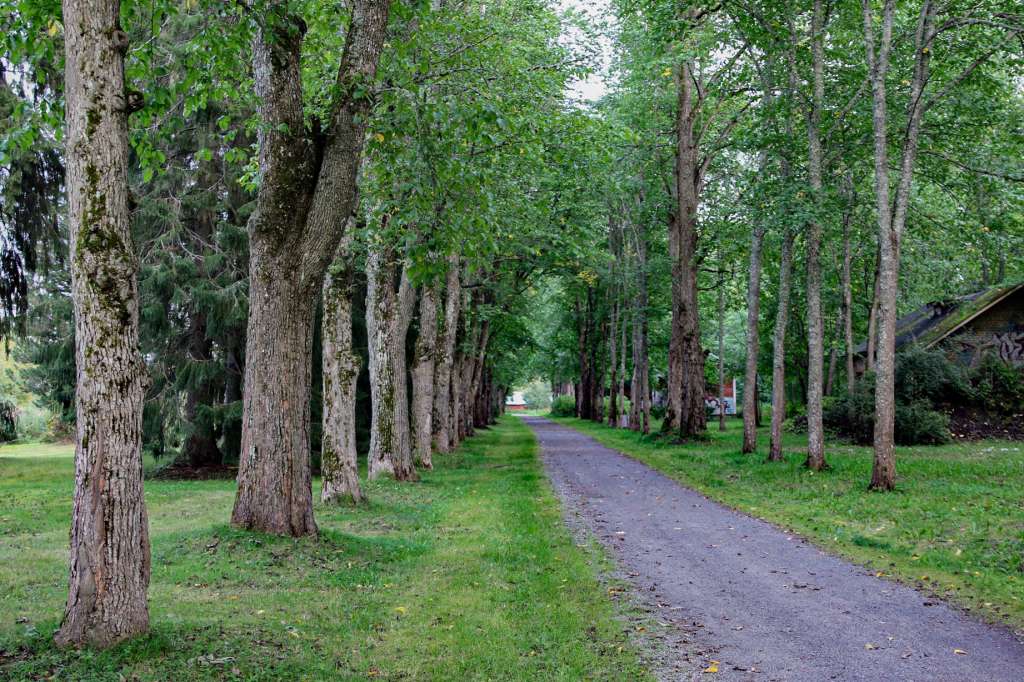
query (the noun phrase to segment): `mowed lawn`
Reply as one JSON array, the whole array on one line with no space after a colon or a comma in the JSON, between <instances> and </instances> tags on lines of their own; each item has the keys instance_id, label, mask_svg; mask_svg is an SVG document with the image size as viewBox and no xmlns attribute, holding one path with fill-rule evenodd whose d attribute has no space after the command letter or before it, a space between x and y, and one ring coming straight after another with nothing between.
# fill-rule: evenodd
<instances>
[{"instance_id":1,"label":"mowed lawn","mask_svg":"<svg viewBox=\"0 0 1024 682\"><path fill-rule=\"evenodd\" d=\"M577 419L557 419L701 492L715 500L797 532L822 547L871 567L880 576L894 578L962 605L989 620L1024 630L1024 443L994 441L934 447L897 448L898 490L888 494L867 491L873 453L870 448L827 443L828 472L816 473L804 469L806 438L792 433L785 436L785 463L766 463L768 431L760 432L758 454L742 455L742 423L730 418L727 431L719 433L717 421L709 424L709 441L682 445Z\"/></svg>"},{"instance_id":2,"label":"mowed lawn","mask_svg":"<svg viewBox=\"0 0 1024 682\"><path fill-rule=\"evenodd\" d=\"M236 531L227 526L235 485L226 481L175 482L146 481L153 551L153 573L150 593L152 633L106 652L59 652L50 643L66 598L67 540L74 466L68 446L24 445L0 448L0 679L123 680L552 679L648 679L595 572L602 557L580 550L563 526L559 509L541 471L532 434L518 419L508 418L469 441L455 454L435 458L437 469L415 484L372 483L368 507L316 508L321 537L297 540Z\"/></svg>"}]
</instances>

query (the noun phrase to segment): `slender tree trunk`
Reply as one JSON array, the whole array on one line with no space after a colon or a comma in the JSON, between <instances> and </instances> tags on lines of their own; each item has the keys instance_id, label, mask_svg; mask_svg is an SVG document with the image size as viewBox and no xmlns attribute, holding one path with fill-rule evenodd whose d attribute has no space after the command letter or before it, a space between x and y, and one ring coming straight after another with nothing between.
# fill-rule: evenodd
<instances>
[{"instance_id":1,"label":"slender tree trunk","mask_svg":"<svg viewBox=\"0 0 1024 682\"><path fill-rule=\"evenodd\" d=\"M627 338L627 325L625 293L625 287L623 287L623 295L619 305L620 311L619 363L618 375L618 384L614 388L618 396L618 413L616 417L616 422L614 426L617 428L621 426L626 404L625 391L626 378Z\"/></svg>"},{"instance_id":2,"label":"slender tree trunk","mask_svg":"<svg viewBox=\"0 0 1024 682\"><path fill-rule=\"evenodd\" d=\"M877 348L878 328L877 326L881 292L880 267L881 257L880 248L876 254L876 261L873 282L873 292L868 321L867 342L866 351L865 366L868 371L873 371L875 367L877 355Z\"/></svg>"},{"instance_id":3,"label":"slender tree trunk","mask_svg":"<svg viewBox=\"0 0 1024 682\"><path fill-rule=\"evenodd\" d=\"M617 346L619 318L619 300L613 300L608 347L611 370L609 397L609 407L607 417L607 424L612 427L617 426L619 408L617 387L619 379L618 370L618 350Z\"/></svg>"},{"instance_id":4,"label":"slender tree trunk","mask_svg":"<svg viewBox=\"0 0 1024 682\"><path fill-rule=\"evenodd\" d=\"M413 389L412 422L412 429L414 444L414 462L427 469L432 469L432 419L435 384L435 359L437 355L437 307L438 293L437 288L432 285L422 288L419 312L419 332L416 343L412 376Z\"/></svg>"},{"instance_id":5,"label":"slender tree trunk","mask_svg":"<svg viewBox=\"0 0 1024 682\"><path fill-rule=\"evenodd\" d=\"M356 182L372 100L364 95L365 87L349 87L353 83L373 83L384 42L390 5L389 0L355 0L338 72L338 86L322 139L307 135L301 70L302 44L305 25L284 0L271 0L265 10L279 19L262 25L254 42L253 72L260 117L259 139L260 191L248 226L250 246L250 315L248 321L240 465L232 525L246 529L297 536L315 533L311 491L309 426L314 301L355 204Z\"/></svg>"},{"instance_id":6,"label":"slender tree trunk","mask_svg":"<svg viewBox=\"0 0 1024 682\"><path fill-rule=\"evenodd\" d=\"M725 308L724 282L720 277L717 288L718 340L718 365L719 431L725 432L726 428L725 401L725 367L724 363L725 341L725 325L724 320ZM718 267L722 267L721 261Z\"/></svg>"},{"instance_id":7,"label":"slender tree trunk","mask_svg":"<svg viewBox=\"0 0 1024 682\"><path fill-rule=\"evenodd\" d=\"M792 268L793 233L791 229L787 228L783 237L780 262L778 298L778 305L774 329L773 348L772 399L770 434L769 461L783 461L782 442L783 423L786 411L785 386L785 353L786 329L788 325Z\"/></svg>"},{"instance_id":8,"label":"slender tree trunk","mask_svg":"<svg viewBox=\"0 0 1024 682\"><path fill-rule=\"evenodd\" d=\"M323 393L322 462L322 502L329 504L347 500L359 503L363 498L358 479L356 439L356 405L357 383L361 362L352 345L352 299L354 287L354 266L349 246L350 238L346 236L340 245L334 262L325 277L323 292L323 344L322 357Z\"/></svg>"},{"instance_id":9,"label":"slender tree trunk","mask_svg":"<svg viewBox=\"0 0 1024 682\"><path fill-rule=\"evenodd\" d=\"M910 96L895 197L890 199L888 157L886 84L896 0L886 0L883 9L881 43L876 54L871 3L864 0L863 9L868 66L872 86L876 200L879 225L879 333L875 393L874 457L870 488L876 490L893 490L896 481L894 439L895 397L895 351L900 244L909 201L921 121L925 104L922 98L923 90L927 82L936 6L933 0L924 0L921 6L915 38L915 64L910 86Z\"/></svg>"},{"instance_id":10,"label":"slender tree trunk","mask_svg":"<svg viewBox=\"0 0 1024 682\"><path fill-rule=\"evenodd\" d=\"M405 350L405 341L414 302L414 292L404 268L396 259L393 250L385 248L371 248L367 257L367 275L368 287L366 311L369 346L369 365L372 411L370 447L368 455L368 475L372 479L385 475L401 480L414 480L416 476L413 464L409 420L408 387Z\"/></svg>"},{"instance_id":11,"label":"slender tree trunk","mask_svg":"<svg viewBox=\"0 0 1024 682\"><path fill-rule=\"evenodd\" d=\"M752 232L747 294L747 319L746 358L743 391L743 432L742 453L747 454L755 452L757 445L757 414L758 410L757 383L758 357L760 344L759 335L759 326L761 278L761 256L765 230L763 224L759 223Z\"/></svg>"},{"instance_id":12,"label":"slender tree trunk","mask_svg":"<svg viewBox=\"0 0 1024 682\"><path fill-rule=\"evenodd\" d=\"M147 516L143 493L141 443L144 390L149 377L139 352L137 260L131 238L128 198L128 144L124 60L129 40L119 26L119 0L65 0L63 6L65 29L65 77L67 140L67 170L76 361L76 420L75 483L70 535L69 593L61 626L55 635L56 645L107 647L148 630L147 590L150 577L150 551Z\"/></svg>"},{"instance_id":13,"label":"slender tree trunk","mask_svg":"<svg viewBox=\"0 0 1024 682\"><path fill-rule=\"evenodd\" d=\"M820 250L822 231L819 219L816 215L807 226L808 389L807 394L808 446L805 467L819 472L827 467L824 450L824 433L822 411L823 387L823 343L824 331L822 315ZM808 119L809 177L812 200L816 209L821 206L822 180L822 154L819 128L824 96L823 71L823 27L824 15L823 0L814 0L811 32L813 71L813 95Z\"/></svg>"},{"instance_id":14,"label":"slender tree trunk","mask_svg":"<svg viewBox=\"0 0 1024 682\"><path fill-rule=\"evenodd\" d=\"M435 368L435 389L433 405L432 426L435 444L438 452L445 453L451 452L453 448L451 431L452 393L452 379L461 297L459 262L457 256L451 256L449 260L446 278L446 292L445 307Z\"/></svg>"}]
</instances>

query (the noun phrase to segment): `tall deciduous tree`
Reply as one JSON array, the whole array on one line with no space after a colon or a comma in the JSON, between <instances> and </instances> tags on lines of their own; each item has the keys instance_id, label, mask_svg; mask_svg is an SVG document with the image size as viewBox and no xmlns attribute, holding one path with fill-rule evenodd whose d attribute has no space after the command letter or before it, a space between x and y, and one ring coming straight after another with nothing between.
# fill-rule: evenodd
<instances>
[{"instance_id":1,"label":"tall deciduous tree","mask_svg":"<svg viewBox=\"0 0 1024 682\"><path fill-rule=\"evenodd\" d=\"M59 645L106 647L147 630L149 618L146 595L150 576L150 552L147 515L143 495L141 444L143 400L148 373L139 351L138 260L131 240L129 214L127 120L131 103L124 82L124 58L129 40L119 24L120 0L65 0L63 7L65 28L65 78L67 137L67 175L77 368L75 486L71 528L70 590L63 621L54 638Z\"/></svg>"},{"instance_id":2,"label":"tall deciduous tree","mask_svg":"<svg viewBox=\"0 0 1024 682\"><path fill-rule=\"evenodd\" d=\"M374 79L385 38L390 0L355 0L328 115L321 135L307 129L303 101L301 58L305 24L286 1L274 0L266 4L254 46L254 69L261 121L259 136L260 185L256 212L250 220L250 298L244 392L242 441L233 525L250 529L298 536L317 532L313 516L309 453L309 407L314 307L327 265L334 254L355 201L357 176L373 97Z\"/></svg>"}]
</instances>

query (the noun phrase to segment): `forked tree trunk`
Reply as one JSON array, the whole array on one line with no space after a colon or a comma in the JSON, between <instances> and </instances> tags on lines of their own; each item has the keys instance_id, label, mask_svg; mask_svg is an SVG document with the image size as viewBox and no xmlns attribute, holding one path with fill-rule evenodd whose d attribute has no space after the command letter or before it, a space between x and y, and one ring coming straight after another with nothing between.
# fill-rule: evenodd
<instances>
[{"instance_id":1,"label":"forked tree trunk","mask_svg":"<svg viewBox=\"0 0 1024 682\"><path fill-rule=\"evenodd\" d=\"M402 264L397 262L393 250L384 248L371 248L367 257L367 273L368 289L366 310L369 352L369 369L371 392L371 428L368 458L368 476L372 479L385 475L401 480L413 480L417 477L413 464L408 401L408 385L405 350L405 341L412 311L414 292Z\"/></svg>"},{"instance_id":2,"label":"forked tree trunk","mask_svg":"<svg viewBox=\"0 0 1024 682\"><path fill-rule=\"evenodd\" d=\"M352 304L354 272L352 258L346 237L340 245L334 262L325 277L323 292L323 338L322 361L323 388L322 471L322 501L328 504L344 501L361 502L363 497L358 478L356 439L356 399L357 383L361 362L352 345Z\"/></svg>"},{"instance_id":3,"label":"forked tree trunk","mask_svg":"<svg viewBox=\"0 0 1024 682\"><path fill-rule=\"evenodd\" d=\"M432 419L432 427L436 449L441 453L447 453L453 450L453 440L451 430L452 416L452 381L461 297L460 278L458 256L449 257L448 271L446 277L446 294L444 315L438 347L438 355L435 368L435 388Z\"/></svg>"},{"instance_id":4,"label":"forked tree trunk","mask_svg":"<svg viewBox=\"0 0 1024 682\"><path fill-rule=\"evenodd\" d=\"M926 104L922 96L927 80L937 7L933 0L922 0L915 37L915 59L895 197L890 198L888 157L886 89L895 5L895 0L886 0L883 9L880 47L876 53L871 3L864 0L863 11L868 68L872 86L876 205L879 227L879 332L875 395L874 456L870 488L876 490L893 490L896 481L894 440L895 396L895 352L900 245L909 202L921 122Z\"/></svg>"},{"instance_id":5,"label":"forked tree trunk","mask_svg":"<svg viewBox=\"0 0 1024 682\"><path fill-rule=\"evenodd\" d=\"M438 292L436 287L429 285L422 289L419 311L419 331L415 347L412 375L413 396L412 407L412 426L414 463L428 469L432 469L432 416L434 401L435 379L435 360L437 353L437 338L438 334L437 311Z\"/></svg>"},{"instance_id":6,"label":"forked tree trunk","mask_svg":"<svg viewBox=\"0 0 1024 682\"><path fill-rule=\"evenodd\" d=\"M824 357L823 346L824 329L822 316L820 248L822 235L820 222L816 215L807 226L807 292L808 382L807 399L808 447L805 467L815 471L826 469L822 410ZM811 31L813 73L811 106L808 118L808 165L811 195L815 208L822 205L822 154L819 128L824 96L823 73L823 27L824 15L823 0L814 0Z\"/></svg>"},{"instance_id":7,"label":"forked tree trunk","mask_svg":"<svg viewBox=\"0 0 1024 682\"><path fill-rule=\"evenodd\" d=\"M364 94L374 80L388 22L390 0L355 0L338 72L336 91L322 137L309 135L303 106L302 45L305 24L285 0L270 0L263 11L276 17L275 22L262 22L253 46L253 71L260 118L259 137L260 186L255 211L249 220L250 262L250 312L247 335L241 447L237 493L232 516L233 525L247 529L298 536L316 533L313 517L310 467L309 414L314 301L354 208L357 176L372 100Z\"/></svg>"},{"instance_id":8,"label":"forked tree trunk","mask_svg":"<svg viewBox=\"0 0 1024 682\"><path fill-rule=\"evenodd\" d=\"M63 620L54 640L60 646L92 646L104 648L148 630L147 590L150 577L150 551L147 516L143 493L141 443L143 404L147 373L139 351L137 261L131 238L128 199L128 144L124 65L128 37L119 27L119 0L65 0L63 6L65 31L65 80L67 135L67 167L73 300L76 326L76 414L75 489L71 523L69 593Z\"/></svg>"}]
</instances>

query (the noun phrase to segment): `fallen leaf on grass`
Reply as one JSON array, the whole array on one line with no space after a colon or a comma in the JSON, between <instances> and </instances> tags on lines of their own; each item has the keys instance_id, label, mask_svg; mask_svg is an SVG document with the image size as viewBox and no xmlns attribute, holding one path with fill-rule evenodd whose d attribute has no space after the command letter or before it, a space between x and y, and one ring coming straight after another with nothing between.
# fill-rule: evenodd
<instances>
[{"instance_id":1,"label":"fallen leaf on grass","mask_svg":"<svg viewBox=\"0 0 1024 682\"><path fill-rule=\"evenodd\" d=\"M719 673L719 666L718 668L720 662L712 660L707 668L702 671L708 673Z\"/></svg>"}]
</instances>

